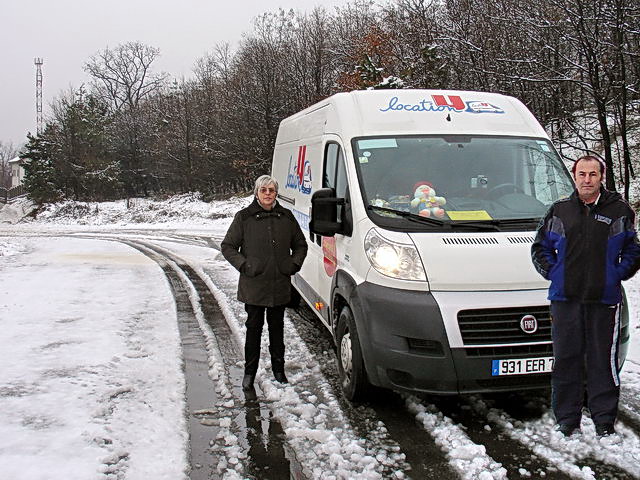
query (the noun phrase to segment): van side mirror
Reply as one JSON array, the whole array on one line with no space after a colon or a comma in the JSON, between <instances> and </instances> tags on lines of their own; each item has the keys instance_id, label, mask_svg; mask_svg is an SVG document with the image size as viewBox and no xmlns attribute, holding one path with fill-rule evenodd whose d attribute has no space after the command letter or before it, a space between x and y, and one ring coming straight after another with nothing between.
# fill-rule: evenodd
<instances>
[{"instance_id":1,"label":"van side mirror","mask_svg":"<svg viewBox=\"0 0 640 480\"><path fill-rule=\"evenodd\" d=\"M345 203L344 199L336 197L335 190L331 188L322 188L313 193L311 200L311 220L309 226L310 231L315 234L323 236L333 236L337 233L340 233L342 229L341 225L337 220L337 207Z\"/></svg>"}]
</instances>

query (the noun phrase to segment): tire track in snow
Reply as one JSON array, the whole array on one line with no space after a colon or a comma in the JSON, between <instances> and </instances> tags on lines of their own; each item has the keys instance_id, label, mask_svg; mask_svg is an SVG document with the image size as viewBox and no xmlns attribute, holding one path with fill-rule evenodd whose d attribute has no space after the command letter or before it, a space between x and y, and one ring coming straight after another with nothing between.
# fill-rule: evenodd
<instances>
[{"instance_id":1,"label":"tire track in snow","mask_svg":"<svg viewBox=\"0 0 640 480\"><path fill-rule=\"evenodd\" d=\"M255 380L264 393L266 401L273 415L282 425L287 437L287 443L293 450L300 470L292 471L292 476L319 479L358 479L407 478L402 471L394 471L393 467L403 455L395 452L389 455L381 455L378 449L367 449L364 440L355 435L342 416L340 409L335 407L335 398L327 391L317 395L301 388L297 389L291 384L285 386L277 384L260 370ZM241 324L232 309L228 298L210 279L201 268L190 264L175 254L159 246L147 244L152 248L181 265L189 265L205 283L218 302L236 338L243 338ZM296 374L300 377L317 377L316 372L300 368ZM270 366L268 355L263 348L262 364L267 370ZM307 383L294 373L288 377L301 385ZM290 350L292 340L295 347L300 348L300 342L292 338L285 338ZM285 325L285 333L286 337L294 330L290 325ZM310 356L307 352L299 352L295 356L299 358L306 358Z\"/></svg>"},{"instance_id":2,"label":"tire track in snow","mask_svg":"<svg viewBox=\"0 0 640 480\"><path fill-rule=\"evenodd\" d=\"M220 414L216 405L221 399L213 384L208 381L202 381L202 377L208 377L208 358L206 354L206 348L200 327L193 311L188 291L182 280L175 270L163 256L157 254L151 250L130 241L121 241L139 251L158 264L163 271L172 290L176 304L178 322L183 354L183 366L186 380L186 395L188 414L188 426L190 441L189 448L190 480L203 480L211 478L219 478L209 448L210 439L220 431L211 419Z\"/></svg>"},{"instance_id":3,"label":"tire track in snow","mask_svg":"<svg viewBox=\"0 0 640 480\"><path fill-rule=\"evenodd\" d=\"M304 468L305 474L311 478L327 479L358 478L406 478L403 468L404 455L394 441L390 449L379 440L388 437L384 425L377 423L372 427L376 441L368 442L352 429L331 387L320 374L320 368L304 343L297 335L287 311L285 318L285 342L287 346L287 372L292 383L282 389L274 386L263 370L269 370L270 364L264 341L260 369L256 378L269 401L273 402L275 415L279 416L288 438ZM223 309L228 315L227 320L237 328L242 339L242 322L234 311L241 312L231 306L237 302L231 299L235 294L235 285L219 277L214 269L201 272L211 278L209 287L214 292Z\"/></svg>"},{"instance_id":4,"label":"tire track in snow","mask_svg":"<svg viewBox=\"0 0 640 480\"><path fill-rule=\"evenodd\" d=\"M474 443L467 435L463 428L444 415L434 405L425 404L413 395L406 395L405 399L407 408L433 437L436 443L442 448L453 467L464 480L507 480L507 470L487 454L485 446Z\"/></svg>"},{"instance_id":5,"label":"tire track in snow","mask_svg":"<svg viewBox=\"0 0 640 480\"><path fill-rule=\"evenodd\" d=\"M636 387L638 385L628 386L623 383L620 394L620 400L618 417L626 426L630 428L638 435L640 435L640 401L638 400L640 397L640 393ZM627 379L629 374L627 374L623 382Z\"/></svg>"},{"instance_id":6,"label":"tire track in snow","mask_svg":"<svg viewBox=\"0 0 640 480\"><path fill-rule=\"evenodd\" d=\"M190 303L204 341L199 344L200 351L207 351L208 375L214 382L216 394L219 398L217 405L191 411L203 426L218 426L216 436L212 438L201 435L195 438L200 451L205 444L208 455L202 463L195 463L191 479L211 478L200 474L204 463L215 463L216 472L225 479L245 478L249 477L259 479L265 478L264 471L278 475L289 474L289 462L282 447L282 438L276 434L282 430L278 422L270 422L276 435L269 435L269 456L261 455L262 437L251 434L259 426L252 420L260 410L261 405L253 399L247 400L238 386L243 373L238 366L241 360L233 335L209 289L189 265L165 249L139 240L135 242L120 240L141 251L160 264L167 264L171 272L163 268L170 278L176 277L188 295ZM201 388L207 384L199 380L196 387ZM193 426L199 434L201 429L197 424Z\"/></svg>"},{"instance_id":7,"label":"tire track in snow","mask_svg":"<svg viewBox=\"0 0 640 480\"><path fill-rule=\"evenodd\" d=\"M640 478L640 458L637 458L640 447L640 440L634 432L619 423L617 427L619 435L600 439L596 437L593 423L589 418L583 417L581 427L583 433L566 438L558 432L554 431L555 422L550 411L546 409L536 418L528 420L518 420L509 413L517 403L510 402L500 408L496 408L479 397L471 398L470 407L511 438L520 442L537 455L556 467L560 471L573 478L589 480L600 479L613 479L620 480Z\"/></svg>"},{"instance_id":8,"label":"tire track in snow","mask_svg":"<svg viewBox=\"0 0 640 480\"><path fill-rule=\"evenodd\" d=\"M473 443L483 446L488 456L495 461L501 464L506 471L508 476L543 478L551 472L555 479L562 480L571 478L557 470L554 466L538 456L530 449L521 443L511 438L497 426L490 426L486 416L474 410L472 405L476 398L484 398L484 396L477 396L461 395L456 397L422 397L422 404L434 413L439 413L449 418L463 429L465 433ZM514 400L521 403L523 400Z\"/></svg>"},{"instance_id":9,"label":"tire track in snow","mask_svg":"<svg viewBox=\"0 0 640 480\"><path fill-rule=\"evenodd\" d=\"M320 367L323 375L327 380L352 426L359 434L365 437L372 431L371 426L381 421L389 433L391 442L389 447L394 448L396 443L405 455L410 468L409 474L412 478L444 480L458 478L458 474L451 467L444 454L431 435L418 425L413 415L407 414L403 400L397 393L390 390L372 389L371 401L354 405L342 397L335 355L335 345L330 333L307 305L301 305L295 312L289 311L293 325Z\"/></svg>"}]
</instances>

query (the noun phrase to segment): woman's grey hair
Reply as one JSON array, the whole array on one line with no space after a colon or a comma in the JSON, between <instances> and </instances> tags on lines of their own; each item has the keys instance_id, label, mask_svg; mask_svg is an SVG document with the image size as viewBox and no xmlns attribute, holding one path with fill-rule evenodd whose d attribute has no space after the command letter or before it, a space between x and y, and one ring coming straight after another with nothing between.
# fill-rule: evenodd
<instances>
[{"instance_id":1,"label":"woman's grey hair","mask_svg":"<svg viewBox=\"0 0 640 480\"><path fill-rule=\"evenodd\" d=\"M255 183L254 190L254 194L256 197L260 188L265 187L273 183L277 194L279 187L277 180L273 177L269 175L263 175L258 177Z\"/></svg>"}]
</instances>

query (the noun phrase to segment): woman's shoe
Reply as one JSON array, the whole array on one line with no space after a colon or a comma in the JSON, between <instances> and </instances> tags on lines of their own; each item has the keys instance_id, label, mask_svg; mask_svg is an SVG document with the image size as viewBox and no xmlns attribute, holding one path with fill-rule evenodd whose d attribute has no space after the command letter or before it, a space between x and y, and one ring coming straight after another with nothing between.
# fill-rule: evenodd
<instances>
[{"instance_id":1,"label":"woman's shoe","mask_svg":"<svg viewBox=\"0 0 640 480\"><path fill-rule=\"evenodd\" d=\"M245 390L249 390L253 389L254 379L255 381L255 375L245 374L242 381L242 389Z\"/></svg>"},{"instance_id":2,"label":"woman's shoe","mask_svg":"<svg viewBox=\"0 0 640 480\"><path fill-rule=\"evenodd\" d=\"M605 437L616 434L615 429L613 424L595 424L596 435L599 437Z\"/></svg>"},{"instance_id":3,"label":"woman's shoe","mask_svg":"<svg viewBox=\"0 0 640 480\"><path fill-rule=\"evenodd\" d=\"M556 425L556 431L560 432L563 436L568 437L569 437L575 433L580 433L580 427L579 425L567 424L560 424Z\"/></svg>"},{"instance_id":4,"label":"woman's shoe","mask_svg":"<svg viewBox=\"0 0 640 480\"><path fill-rule=\"evenodd\" d=\"M274 377L276 381L280 383L285 384L289 383L287 378L284 372L274 372Z\"/></svg>"}]
</instances>

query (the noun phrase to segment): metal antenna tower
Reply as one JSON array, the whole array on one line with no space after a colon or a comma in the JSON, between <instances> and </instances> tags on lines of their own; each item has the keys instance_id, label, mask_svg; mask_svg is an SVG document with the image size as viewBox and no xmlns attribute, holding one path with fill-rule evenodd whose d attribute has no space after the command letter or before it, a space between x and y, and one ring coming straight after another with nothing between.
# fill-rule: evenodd
<instances>
[{"instance_id":1,"label":"metal antenna tower","mask_svg":"<svg viewBox=\"0 0 640 480\"><path fill-rule=\"evenodd\" d=\"M43 128L42 98L42 72L43 58L35 58L34 63L36 67L36 127L37 135L41 135Z\"/></svg>"}]
</instances>

